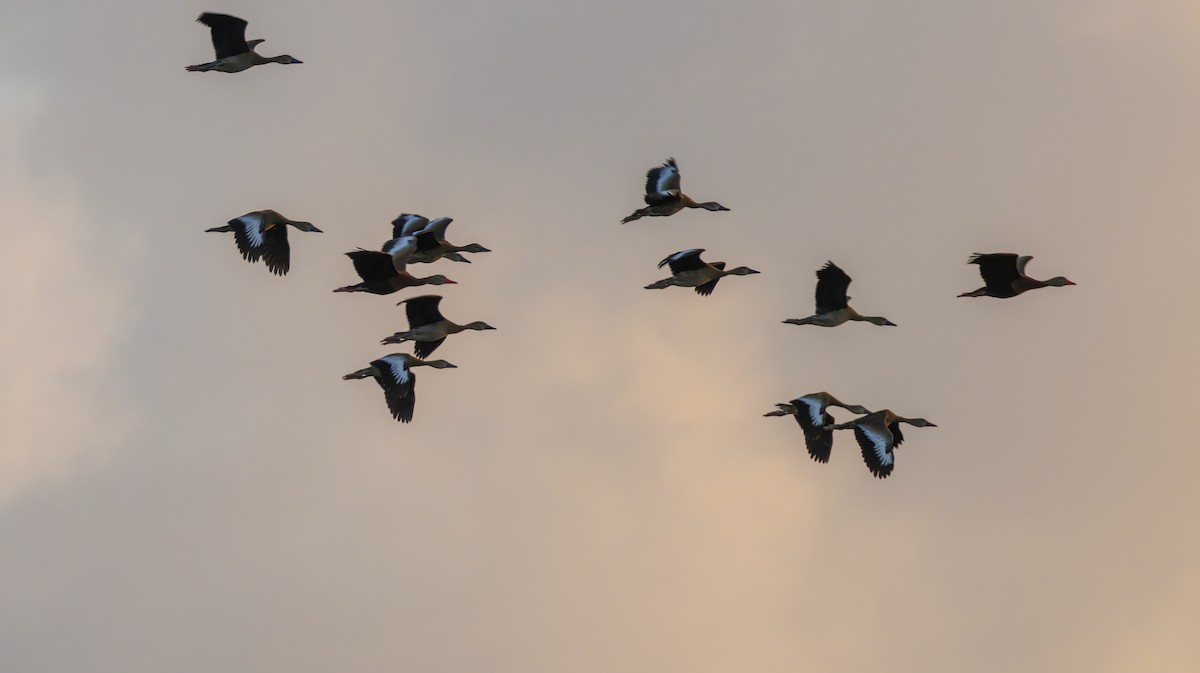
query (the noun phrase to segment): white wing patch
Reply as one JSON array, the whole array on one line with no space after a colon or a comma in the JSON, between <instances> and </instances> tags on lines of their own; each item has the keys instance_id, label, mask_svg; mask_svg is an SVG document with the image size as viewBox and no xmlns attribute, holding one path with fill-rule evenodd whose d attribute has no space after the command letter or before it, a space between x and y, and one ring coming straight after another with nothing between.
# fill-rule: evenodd
<instances>
[{"instance_id":1,"label":"white wing patch","mask_svg":"<svg viewBox=\"0 0 1200 673\"><path fill-rule=\"evenodd\" d=\"M408 368L406 360L392 356L386 356L381 359L389 365L391 372L392 379L396 382L402 385L408 382L411 373Z\"/></svg>"},{"instance_id":2,"label":"white wing patch","mask_svg":"<svg viewBox=\"0 0 1200 673\"><path fill-rule=\"evenodd\" d=\"M704 249L690 249L676 253L668 258L671 261L678 261L686 257L693 255L698 255L704 252Z\"/></svg>"},{"instance_id":3,"label":"white wing patch","mask_svg":"<svg viewBox=\"0 0 1200 673\"><path fill-rule=\"evenodd\" d=\"M674 167L668 165L661 167L656 184L656 191L663 194L678 195L679 191L679 175L678 170Z\"/></svg>"},{"instance_id":4,"label":"white wing patch","mask_svg":"<svg viewBox=\"0 0 1200 673\"><path fill-rule=\"evenodd\" d=\"M888 466L893 465L894 459L891 449L893 438L890 432L885 428L882 434L876 426L868 425L860 425L859 427L867 438L871 441L876 455L881 465Z\"/></svg>"},{"instance_id":5,"label":"white wing patch","mask_svg":"<svg viewBox=\"0 0 1200 673\"><path fill-rule=\"evenodd\" d=\"M407 235L387 241L384 251L391 255L394 259L398 259L402 264L416 249L416 242L415 237Z\"/></svg>"},{"instance_id":6,"label":"white wing patch","mask_svg":"<svg viewBox=\"0 0 1200 673\"><path fill-rule=\"evenodd\" d=\"M402 235L408 235L417 231L421 228L428 224L429 220L419 215L405 213L397 217L393 224L400 224Z\"/></svg>"},{"instance_id":7,"label":"white wing patch","mask_svg":"<svg viewBox=\"0 0 1200 673\"><path fill-rule=\"evenodd\" d=\"M816 400L806 397L801 397L797 400L803 403L806 409L814 427L819 428L823 426L823 414L824 408L823 404Z\"/></svg>"},{"instance_id":8,"label":"white wing patch","mask_svg":"<svg viewBox=\"0 0 1200 673\"><path fill-rule=\"evenodd\" d=\"M263 234L263 218L256 214L241 216L238 220L242 227L252 248L259 248L263 246L265 242Z\"/></svg>"},{"instance_id":9,"label":"white wing patch","mask_svg":"<svg viewBox=\"0 0 1200 673\"><path fill-rule=\"evenodd\" d=\"M433 231L436 235L438 239L445 239L445 233L449 225L453 220L452 218L440 217L429 222L421 231Z\"/></svg>"}]
</instances>

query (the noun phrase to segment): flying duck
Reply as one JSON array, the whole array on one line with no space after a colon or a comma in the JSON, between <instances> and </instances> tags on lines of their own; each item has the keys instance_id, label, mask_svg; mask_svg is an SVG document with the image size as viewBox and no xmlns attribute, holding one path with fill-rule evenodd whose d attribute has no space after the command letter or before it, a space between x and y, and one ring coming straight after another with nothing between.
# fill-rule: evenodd
<instances>
[{"instance_id":1,"label":"flying duck","mask_svg":"<svg viewBox=\"0 0 1200 673\"><path fill-rule=\"evenodd\" d=\"M1033 256L1021 256L1011 253L996 253L984 254L974 253L968 260L968 264L977 264L986 286L974 291L960 294L959 297L976 297L985 296L999 298L1011 298L1030 290L1050 286L1058 287L1076 284L1061 275L1045 281L1036 280L1025 275L1025 267Z\"/></svg>"},{"instance_id":2,"label":"flying duck","mask_svg":"<svg viewBox=\"0 0 1200 673\"><path fill-rule=\"evenodd\" d=\"M456 282L440 274L422 278L415 277L406 271L404 262L387 252L360 250L344 253L351 258L356 272L363 281L354 285L337 288L333 292L366 292L379 295L390 294L405 288L423 285L457 284Z\"/></svg>"},{"instance_id":3,"label":"flying duck","mask_svg":"<svg viewBox=\"0 0 1200 673\"><path fill-rule=\"evenodd\" d=\"M834 327L849 321L865 321L882 326L896 326L891 321L883 317L864 316L848 305L847 289L852 279L830 260L816 274L818 279L815 296L816 300L816 314L800 319L793 318L784 320L784 324L817 325L827 327Z\"/></svg>"},{"instance_id":4,"label":"flying duck","mask_svg":"<svg viewBox=\"0 0 1200 673\"><path fill-rule=\"evenodd\" d=\"M477 243L472 243L465 246L457 246L448 242L445 238L446 229L454 219L445 217L429 220L418 215L404 214L393 220L393 237L412 236L417 247L408 261L412 263L429 263L444 257L456 262L471 263L459 252L490 252L490 250Z\"/></svg>"},{"instance_id":5,"label":"flying duck","mask_svg":"<svg viewBox=\"0 0 1200 673\"><path fill-rule=\"evenodd\" d=\"M421 358L428 357L442 344L448 335L459 333L466 330L492 330L497 329L484 322L478 321L460 325L445 319L438 308L442 297L437 295L424 295L403 300L396 305L404 304L410 328L408 331L397 333L382 340L381 344L397 344L406 341L414 341L414 353Z\"/></svg>"},{"instance_id":6,"label":"flying duck","mask_svg":"<svg viewBox=\"0 0 1200 673\"><path fill-rule=\"evenodd\" d=\"M262 259L270 271L277 275L285 275L290 267L290 248L287 237L287 224L306 232L322 233L320 229L308 222L290 220L274 210L262 210L248 213L230 221L224 226L207 229L206 232L234 232L236 244L243 257L253 263Z\"/></svg>"},{"instance_id":7,"label":"flying duck","mask_svg":"<svg viewBox=\"0 0 1200 673\"><path fill-rule=\"evenodd\" d=\"M343 380L361 379L371 377L375 379L383 390L388 407L393 417L404 424L412 421L415 404L415 374L410 370L414 366L429 366L440 369L445 368L456 368L456 366L444 360L432 360L428 361L403 353L393 353L370 362L370 366L343 376Z\"/></svg>"},{"instance_id":8,"label":"flying duck","mask_svg":"<svg viewBox=\"0 0 1200 673\"><path fill-rule=\"evenodd\" d=\"M458 254L462 252L477 253L492 251L478 243L471 243L464 246L458 246L448 242L446 238L446 231L453 218L442 218L431 220L418 234L418 255L413 255L416 259L421 251L420 242L420 237L429 234L433 234L438 244L438 252L440 256L457 261L469 263L469 260Z\"/></svg>"},{"instance_id":9,"label":"flying duck","mask_svg":"<svg viewBox=\"0 0 1200 673\"><path fill-rule=\"evenodd\" d=\"M661 166L653 168L647 172L645 202L649 205L636 211L622 220L622 224L645 217L656 216L670 216L685 208L701 208L713 211L728 211L729 209L716 202L707 202L699 203L682 193L680 186L680 174L674 159L670 158Z\"/></svg>"},{"instance_id":10,"label":"flying duck","mask_svg":"<svg viewBox=\"0 0 1200 673\"><path fill-rule=\"evenodd\" d=\"M811 457L817 462L826 463L830 460L832 442L832 430L826 428L836 420L826 411L829 406L838 406L857 414L870 414L869 410L861 406L845 404L826 392L818 392L801 396L786 403L776 403L777 410L764 414L765 417L793 415L803 431L806 447Z\"/></svg>"},{"instance_id":11,"label":"flying duck","mask_svg":"<svg viewBox=\"0 0 1200 673\"><path fill-rule=\"evenodd\" d=\"M229 73L241 72L254 66L267 63L298 64L303 63L288 54L271 57L263 57L252 49L265 40L259 39L247 41L245 37L246 21L229 15L204 12L198 17L197 21L209 27L217 60L208 63L187 66L186 71L215 71Z\"/></svg>"},{"instance_id":12,"label":"flying duck","mask_svg":"<svg viewBox=\"0 0 1200 673\"><path fill-rule=\"evenodd\" d=\"M706 263L699 258L704 249L690 249L674 253L658 263L658 269L668 264L673 275L670 277L645 286L645 289L662 289L670 286L693 287L698 294L705 296L711 294L720 278L730 275L745 275L756 274L760 272L744 266L725 271L725 262Z\"/></svg>"},{"instance_id":13,"label":"flying duck","mask_svg":"<svg viewBox=\"0 0 1200 673\"><path fill-rule=\"evenodd\" d=\"M894 465L894 449L905 440L899 426L900 422L919 427L938 427L934 424L922 418L904 418L889 410L885 409L861 417L846 423L826 426L827 430L853 429L862 451L863 458L873 475L881 479L886 478L892 472Z\"/></svg>"}]
</instances>

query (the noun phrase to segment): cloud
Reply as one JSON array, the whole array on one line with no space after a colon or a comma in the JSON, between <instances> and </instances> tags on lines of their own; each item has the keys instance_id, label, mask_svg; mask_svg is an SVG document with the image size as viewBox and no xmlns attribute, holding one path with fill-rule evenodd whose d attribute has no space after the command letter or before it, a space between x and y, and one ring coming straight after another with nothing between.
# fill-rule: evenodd
<instances>
[{"instance_id":1,"label":"cloud","mask_svg":"<svg viewBox=\"0 0 1200 673\"><path fill-rule=\"evenodd\" d=\"M759 3L727 9L675 2L651 6L533 0L515 5L366 7L333 20L317 5L245 7L254 34L307 62L230 76L182 71L208 49L206 31L170 5L56 8L9 28L11 58L52 43L20 76L47 94L5 84L0 103L12 109L1 166L3 371L0 440L0 490L23 505L0 511L1 650L16 670L496 671L1100 670L1108 655L1126 671L1147 649L1176 647L1195 629L1192 525L1198 453L1187 450L1198 368L1185 298L1194 294L1196 139L1187 68L1144 50L1160 23L1185 23L1191 9L1159 1L1144 20L1129 3L1020 4ZM403 327L396 298L331 294L354 275L342 251L379 244L399 211L456 217L453 240L478 240L497 252L439 268L461 283L444 289L448 318L492 322L498 331L452 337L439 353L459 369L421 372L415 422L395 424L375 383L339 379L387 350L377 340ZM794 421L761 417L775 403L820 388L855 402L929 417L939 428L911 431L890 480L871 479L850 433L839 435L830 465L811 462ZM293 236L293 272L281 279L243 261L229 239L202 230L263 206L318 223L327 233ZM1081 285L1000 302L955 299L980 283L968 253L1007 249L1037 256L1037 270L1069 275ZM902 325L803 329L779 323L812 311L813 271L831 257L855 276L854 305ZM674 154L685 169L685 190L735 208L617 225L640 201L644 170ZM711 298L677 288L647 292L662 256L690 246L763 275L724 280ZM1062 26L1096 10L1121 42L1079 38L1064 50ZM1193 650L1162 652L1161 669L1195 670Z\"/></svg>"}]
</instances>

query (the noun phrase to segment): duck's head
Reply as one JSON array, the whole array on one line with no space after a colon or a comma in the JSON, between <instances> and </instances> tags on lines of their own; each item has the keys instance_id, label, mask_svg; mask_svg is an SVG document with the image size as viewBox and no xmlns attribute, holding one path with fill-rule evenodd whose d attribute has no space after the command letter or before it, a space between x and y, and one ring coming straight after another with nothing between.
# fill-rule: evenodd
<instances>
[{"instance_id":1,"label":"duck's head","mask_svg":"<svg viewBox=\"0 0 1200 673\"><path fill-rule=\"evenodd\" d=\"M738 267L728 272L728 275L737 275L742 276L747 275L758 274L762 272L752 269L748 267L742 266L743 267Z\"/></svg>"},{"instance_id":2,"label":"duck's head","mask_svg":"<svg viewBox=\"0 0 1200 673\"><path fill-rule=\"evenodd\" d=\"M457 284L457 282L452 280L441 274L437 274L424 279L424 284L436 285L453 284Z\"/></svg>"},{"instance_id":3,"label":"duck's head","mask_svg":"<svg viewBox=\"0 0 1200 673\"><path fill-rule=\"evenodd\" d=\"M1077 284L1064 277L1060 276L1048 280L1044 283L1048 286L1060 286L1075 285Z\"/></svg>"}]
</instances>

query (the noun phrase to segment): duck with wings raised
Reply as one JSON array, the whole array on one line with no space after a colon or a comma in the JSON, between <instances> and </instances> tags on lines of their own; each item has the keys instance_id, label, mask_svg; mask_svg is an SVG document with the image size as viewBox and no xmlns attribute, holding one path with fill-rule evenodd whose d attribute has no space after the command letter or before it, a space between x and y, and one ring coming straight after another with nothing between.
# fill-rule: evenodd
<instances>
[{"instance_id":1,"label":"duck with wings raised","mask_svg":"<svg viewBox=\"0 0 1200 673\"><path fill-rule=\"evenodd\" d=\"M676 162L673 158L669 158L662 166L650 169L647 173L644 201L649 205L636 211L622 220L623 224L645 217L662 217L672 215L685 208L700 208L712 211L729 211L730 209L716 202L697 202L682 192L680 185L680 175Z\"/></svg>"},{"instance_id":2,"label":"duck with wings raised","mask_svg":"<svg viewBox=\"0 0 1200 673\"><path fill-rule=\"evenodd\" d=\"M441 314L439 307L442 297L438 295L424 295L403 300L396 305L405 305L410 330L396 333L382 340L382 344L398 344L407 341L414 341L414 352L418 357L425 358L432 354L445 340L447 336L469 330L481 331L497 329L480 320L462 325L450 321Z\"/></svg>"},{"instance_id":3,"label":"duck with wings raised","mask_svg":"<svg viewBox=\"0 0 1200 673\"><path fill-rule=\"evenodd\" d=\"M816 311L814 315L804 318L792 318L784 320L785 324L808 325L816 325L826 327L834 327L850 321L864 321L881 326L896 326L893 322L884 317L864 316L848 305L849 297L847 293L848 287L852 280L846 273L830 260L816 274L818 278L815 294Z\"/></svg>"},{"instance_id":4,"label":"duck with wings raised","mask_svg":"<svg viewBox=\"0 0 1200 673\"><path fill-rule=\"evenodd\" d=\"M958 297L977 297L984 296L996 298L1012 298L1030 290L1045 287L1060 287L1076 284L1061 275L1044 281L1033 279L1025 274L1025 268L1033 256L1021 256L1011 253L997 253L983 254L975 253L968 259L968 263L978 265L981 276L985 282L985 286L974 291L963 293Z\"/></svg>"},{"instance_id":5,"label":"duck with wings raised","mask_svg":"<svg viewBox=\"0 0 1200 673\"><path fill-rule=\"evenodd\" d=\"M211 62L186 67L186 71L214 71L228 73L240 72L255 66L269 63L292 64L301 64L301 61L287 54L270 57L264 57L254 51L254 47L262 43L263 39L245 40L245 31L248 24L245 20L229 15L205 12L198 17L198 22L209 27L216 58Z\"/></svg>"}]
</instances>

